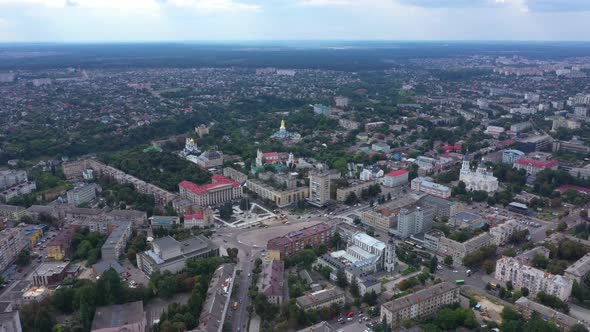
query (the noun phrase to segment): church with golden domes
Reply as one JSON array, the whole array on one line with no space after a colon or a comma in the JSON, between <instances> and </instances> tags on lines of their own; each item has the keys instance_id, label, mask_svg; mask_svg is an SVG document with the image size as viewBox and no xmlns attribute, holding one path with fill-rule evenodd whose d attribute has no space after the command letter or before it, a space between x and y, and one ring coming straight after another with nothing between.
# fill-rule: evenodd
<instances>
[{"instance_id":1,"label":"church with golden domes","mask_svg":"<svg viewBox=\"0 0 590 332\"><path fill-rule=\"evenodd\" d=\"M280 129L271 136L272 139L276 139L281 141L286 144L299 142L301 140L301 136L299 133L286 131L286 126L285 121L284 118L281 122Z\"/></svg>"}]
</instances>

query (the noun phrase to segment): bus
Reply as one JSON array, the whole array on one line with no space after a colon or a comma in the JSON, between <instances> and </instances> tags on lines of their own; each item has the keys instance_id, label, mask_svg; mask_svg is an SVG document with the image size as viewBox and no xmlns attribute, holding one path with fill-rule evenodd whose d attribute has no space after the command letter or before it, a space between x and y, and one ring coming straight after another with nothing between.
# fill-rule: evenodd
<instances>
[{"instance_id":1,"label":"bus","mask_svg":"<svg viewBox=\"0 0 590 332\"><path fill-rule=\"evenodd\" d=\"M411 241L406 241L408 240L404 241L404 243L411 246L415 246L415 243Z\"/></svg>"},{"instance_id":2,"label":"bus","mask_svg":"<svg viewBox=\"0 0 590 332\"><path fill-rule=\"evenodd\" d=\"M462 285L466 282L463 280L457 280L454 282L458 285Z\"/></svg>"}]
</instances>

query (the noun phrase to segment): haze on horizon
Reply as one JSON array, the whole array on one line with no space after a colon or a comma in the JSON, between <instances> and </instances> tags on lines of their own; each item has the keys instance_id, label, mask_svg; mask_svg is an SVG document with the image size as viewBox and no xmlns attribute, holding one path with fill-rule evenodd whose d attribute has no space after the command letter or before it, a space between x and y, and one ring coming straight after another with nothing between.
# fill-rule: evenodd
<instances>
[{"instance_id":1,"label":"haze on horizon","mask_svg":"<svg viewBox=\"0 0 590 332\"><path fill-rule=\"evenodd\" d=\"M586 0L0 0L0 42L83 42L156 41L275 40L517 40L590 41L590 1Z\"/></svg>"}]
</instances>

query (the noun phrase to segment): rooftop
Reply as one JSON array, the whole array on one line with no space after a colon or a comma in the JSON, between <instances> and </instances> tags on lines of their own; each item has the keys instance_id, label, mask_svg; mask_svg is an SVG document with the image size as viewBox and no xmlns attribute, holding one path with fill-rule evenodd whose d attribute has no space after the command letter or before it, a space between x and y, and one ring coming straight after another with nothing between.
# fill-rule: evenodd
<instances>
[{"instance_id":1,"label":"rooftop","mask_svg":"<svg viewBox=\"0 0 590 332\"><path fill-rule=\"evenodd\" d=\"M180 182L179 186L184 188L196 194L200 195L208 193L210 191L221 187L228 186L238 187L240 184L236 181L230 179L218 174L214 174L212 177L212 183L203 185L198 185L193 183L189 181L184 181Z\"/></svg>"},{"instance_id":2,"label":"rooftop","mask_svg":"<svg viewBox=\"0 0 590 332\"><path fill-rule=\"evenodd\" d=\"M43 262L42 264L37 267L34 273L34 275L41 276L51 276L57 274L63 273L67 268L69 264L69 262Z\"/></svg>"},{"instance_id":3,"label":"rooftop","mask_svg":"<svg viewBox=\"0 0 590 332\"><path fill-rule=\"evenodd\" d=\"M343 291L337 288L331 288L329 289L325 289L298 297L296 300L297 304L301 307L306 307L315 303L327 301L334 298L345 295Z\"/></svg>"},{"instance_id":4,"label":"rooftop","mask_svg":"<svg viewBox=\"0 0 590 332\"><path fill-rule=\"evenodd\" d=\"M578 323L578 320L570 316L543 305L536 302L532 301L525 297L520 297L515 303L517 306L527 310L531 310L536 312L540 314L544 319L549 319L557 321L567 326L572 326Z\"/></svg>"},{"instance_id":5,"label":"rooftop","mask_svg":"<svg viewBox=\"0 0 590 332\"><path fill-rule=\"evenodd\" d=\"M414 293L383 304L382 307L390 311L395 312L405 308L425 301L436 296L440 296L441 295L459 288L459 286L449 282L443 282Z\"/></svg>"},{"instance_id":6,"label":"rooftop","mask_svg":"<svg viewBox=\"0 0 590 332\"><path fill-rule=\"evenodd\" d=\"M401 169L399 170L392 171L386 174L385 176L396 177L396 176L400 176L410 173L407 170Z\"/></svg>"},{"instance_id":7,"label":"rooftop","mask_svg":"<svg viewBox=\"0 0 590 332\"><path fill-rule=\"evenodd\" d=\"M145 315L142 301L133 302L117 305L105 306L96 308L91 330L96 330L110 328L115 328L143 321L145 320Z\"/></svg>"}]
</instances>

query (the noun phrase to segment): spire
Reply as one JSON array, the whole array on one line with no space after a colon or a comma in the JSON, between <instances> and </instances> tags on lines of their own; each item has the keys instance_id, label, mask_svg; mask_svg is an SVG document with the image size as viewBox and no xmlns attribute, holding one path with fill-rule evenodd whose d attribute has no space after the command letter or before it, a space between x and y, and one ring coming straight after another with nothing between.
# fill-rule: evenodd
<instances>
[{"instance_id":1,"label":"spire","mask_svg":"<svg viewBox=\"0 0 590 332\"><path fill-rule=\"evenodd\" d=\"M283 119L282 118L281 123L280 130L285 130L286 128L285 124L285 120Z\"/></svg>"}]
</instances>

